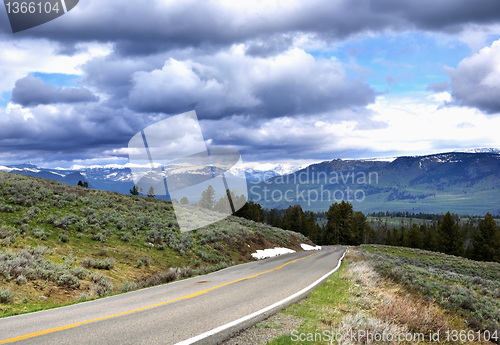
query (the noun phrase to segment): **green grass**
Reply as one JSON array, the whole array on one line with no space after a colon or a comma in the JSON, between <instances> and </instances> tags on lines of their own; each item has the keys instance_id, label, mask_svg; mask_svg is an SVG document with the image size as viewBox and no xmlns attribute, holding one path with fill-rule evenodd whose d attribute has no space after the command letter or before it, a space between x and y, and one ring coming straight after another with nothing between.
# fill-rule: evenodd
<instances>
[{"instance_id":1,"label":"green grass","mask_svg":"<svg viewBox=\"0 0 500 345\"><path fill-rule=\"evenodd\" d=\"M352 284L349 280L341 278L341 274L343 273L348 262L343 262L338 271L336 272L322 284L310 293L308 297L302 301L292 305L285 309L283 313L295 316L304 319L303 324L296 330L300 333L311 333L322 332L323 330L330 329L330 326L341 321L342 314L339 310L339 306L348 302L353 296L349 288ZM290 334L285 334L274 339L267 343L271 345L286 344L297 344L297 342L293 342ZM305 342L302 344L324 344L324 342Z\"/></svg>"}]
</instances>

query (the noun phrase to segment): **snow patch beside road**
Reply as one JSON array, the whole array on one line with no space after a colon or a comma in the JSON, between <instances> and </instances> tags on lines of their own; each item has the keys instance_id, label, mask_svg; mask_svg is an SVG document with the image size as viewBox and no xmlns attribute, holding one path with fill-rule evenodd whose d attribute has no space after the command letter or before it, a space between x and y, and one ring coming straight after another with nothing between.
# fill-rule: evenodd
<instances>
[{"instance_id":1,"label":"snow patch beside road","mask_svg":"<svg viewBox=\"0 0 500 345\"><path fill-rule=\"evenodd\" d=\"M322 248L322 247L318 245L316 246L315 247L307 244L301 244L302 249L306 251L313 250L321 250Z\"/></svg>"},{"instance_id":2,"label":"snow patch beside road","mask_svg":"<svg viewBox=\"0 0 500 345\"><path fill-rule=\"evenodd\" d=\"M250 255L256 259L263 259L273 257L280 255L291 253L293 253L296 251L286 248L275 247L274 249L257 250L257 252Z\"/></svg>"},{"instance_id":3,"label":"snow patch beside road","mask_svg":"<svg viewBox=\"0 0 500 345\"><path fill-rule=\"evenodd\" d=\"M276 248L272 249L257 250L256 253L250 254L256 259L263 259L273 257L280 255L291 253L294 253L295 251L287 248L275 247ZM314 246L316 247L306 244L301 244L302 249L306 251L313 250L320 250L323 248L320 246Z\"/></svg>"}]
</instances>

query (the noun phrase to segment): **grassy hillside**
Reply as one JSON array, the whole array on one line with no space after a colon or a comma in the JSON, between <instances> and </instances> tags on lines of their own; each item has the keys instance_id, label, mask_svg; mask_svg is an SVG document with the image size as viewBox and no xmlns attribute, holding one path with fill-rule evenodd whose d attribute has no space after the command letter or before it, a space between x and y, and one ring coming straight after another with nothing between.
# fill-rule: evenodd
<instances>
[{"instance_id":1,"label":"grassy hillside","mask_svg":"<svg viewBox=\"0 0 500 345\"><path fill-rule=\"evenodd\" d=\"M416 249L403 248L386 246L363 246L362 248L369 253L368 258L373 264L377 271L383 275L403 285L409 290L433 301L450 312L464 318L469 326L475 330L489 330L493 335L495 331L500 338L500 263L479 262L458 257Z\"/></svg>"},{"instance_id":2,"label":"grassy hillside","mask_svg":"<svg viewBox=\"0 0 500 345\"><path fill-rule=\"evenodd\" d=\"M181 233L177 224L171 203L167 201L88 189L68 185L55 181L8 173L0 171L0 317L47 308L166 282L185 277L206 273L232 265L252 260L251 255L255 250L278 246L301 250L300 243L312 243L302 235L235 217L231 217L192 232Z\"/></svg>"}]
</instances>

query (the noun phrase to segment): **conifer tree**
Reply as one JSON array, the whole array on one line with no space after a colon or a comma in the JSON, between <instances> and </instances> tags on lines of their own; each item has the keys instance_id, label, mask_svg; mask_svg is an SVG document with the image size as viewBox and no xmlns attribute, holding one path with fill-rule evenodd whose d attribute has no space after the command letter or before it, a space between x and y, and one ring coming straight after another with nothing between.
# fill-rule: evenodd
<instances>
[{"instance_id":1,"label":"conifer tree","mask_svg":"<svg viewBox=\"0 0 500 345\"><path fill-rule=\"evenodd\" d=\"M212 210L215 204L215 200L214 195L215 197L215 192L214 188L210 185L209 185L206 190L202 192L202 194L201 198L199 202L199 206L206 209Z\"/></svg>"},{"instance_id":2,"label":"conifer tree","mask_svg":"<svg viewBox=\"0 0 500 345\"><path fill-rule=\"evenodd\" d=\"M422 238L421 231L418 225L416 224L412 224L412 225L408 231L407 238L407 243L408 247L413 248L422 248Z\"/></svg>"},{"instance_id":3,"label":"conifer tree","mask_svg":"<svg viewBox=\"0 0 500 345\"><path fill-rule=\"evenodd\" d=\"M426 227L425 232L423 244L423 249L431 251L437 251L438 246L437 243L437 233L436 226L433 224L432 226Z\"/></svg>"},{"instance_id":4,"label":"conifer tree","mask_svg":"<svg viewBox=\"0 0 500 345\"><path fill-rule=\"evenodd\" d=\"M464 246L464 241L458 225L455 221L450 212L447 212L443 219L438 227L438 250L443 253L452 255L459 256L463 254Z\"/></svg>"},{"instance_id":5,"label":"conifer tree","mask_svg":"<svg viewBox=\"0 0 500 345\"><path fill-rule=\"evenodd\" d=\"M148 191L147 197L151 198L155 198L154 190L153 186L151 186Z\"/></svg>"},{"instance_id":6,"label":"conifer tree","mask_svg":"<svg viewBox=\"0 0 500 345\"><path fill-rule=\"evenodd\" d=\"M487 213L484 219L479 222L479 232L474 236L473 241L473 258L477 260L486 261L493 261L500 262L500 234L497 226L491 214Z\"/></svg>"},{"instance_id":7,"label":"conifer tree","mask_svg":"<svg viewBox=\"0 0 500 345\"><path fill-rule=\"evenodd\" d=\"M131 196L132 195L139 195L139 193L138 188L136 184L135 183L132 189L130 189Z\"/></svg>"},{"instance_id":8,"label":"conifer tree","mask_svg":"<svg viewBox=\"0 0 500 345\"><path fill-rule=\"evenodd\" d=\"M325 244L350 244L353 236L352 225L353 211L352 204L341 200L341 203L336 203L332 204L326 214L327 219L328 219L325 237Z\"/></svg>"}]
</instances>

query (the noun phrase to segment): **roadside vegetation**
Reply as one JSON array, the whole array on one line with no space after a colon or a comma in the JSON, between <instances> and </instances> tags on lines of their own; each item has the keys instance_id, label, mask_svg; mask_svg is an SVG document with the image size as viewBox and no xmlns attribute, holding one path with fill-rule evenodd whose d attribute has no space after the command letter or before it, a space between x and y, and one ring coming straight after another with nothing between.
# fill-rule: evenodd
<instances>
[{"instance_id":1,"label":"roadside vegetation","mask_svg":"<svg viewBox=\"0 0 500 345\"><path fill-rule=\"evenodd\" d=\"M462 317L467 325L476 331L487 331L491 334L497 334L500 338L500 264L495 262L479 262L454 256L415 249L383 246L362 246L363 250L367 252L367 258L380 274L404 286L409 291L423 296L446 310L450 313Z\"/></svg>"},{"instance_id":2,"label":"roadside vegetation","mask_svg":"<svg viewBox=\"0 0 500 345\"><path fill-rule=\"evenodd\" d=\"M71 186L54 181L15 174L0 172L0 317L49 308L88 299L159 284L195 275L204 274L236 264L253 260L250 254L257 250L279 246L301 251L300 243L312 243L302 235L237 217L231 217L194 231L181 233L170 202L153 198L93 190L82 186Z\"/></svg>"},{"instance_id":3,"label":"roadside vegetation","mask_svg":"<svg viewBox=\"0 0 500 345\"><path fill-rule=\"evenodd\" d=\"M499 306L500 296L495 292L500 281L497 263L482 263L447 255L408 248L370 245L350 248L339 270L317 288L304 300L287 308L277 315L258 324L246 332L253 332L253 338L261 339L260 344L326 344L323 331L332 334L356 334L360 331L375 334L411 335L412 340L375 341L367 335L352 339L344 338L343 344L420 344L437 343L428 338L439 333L440 344L468 344L491 343L478 338L477 331L481 331L481 337L488 333L493 343L498 325ZM272 339L258 338L258 334L282 334ZM290 319L294 319L295 327L291 330L285 322L290 323ZM297 335L302 333L305 340L297 341ZM457 339L453 339L453 330L457 331ZM317 334L322 333L322 340Z\"/></svg>"}]
</instances>

